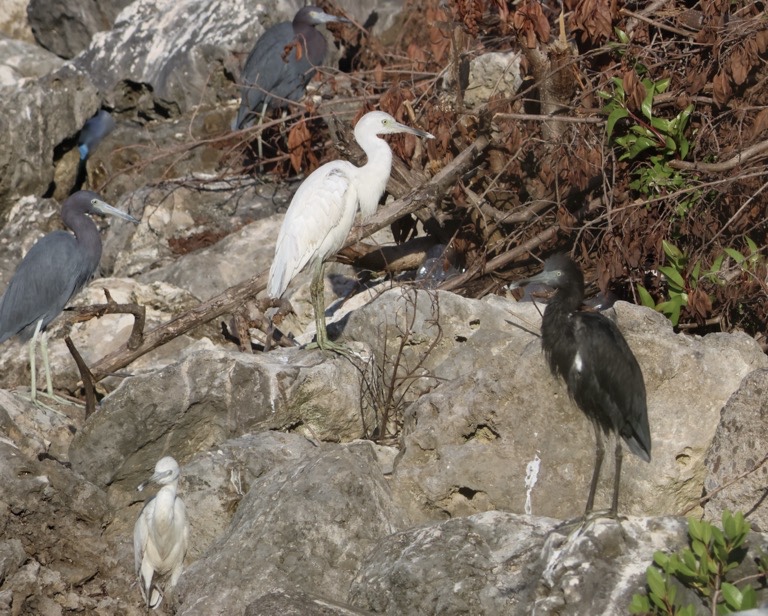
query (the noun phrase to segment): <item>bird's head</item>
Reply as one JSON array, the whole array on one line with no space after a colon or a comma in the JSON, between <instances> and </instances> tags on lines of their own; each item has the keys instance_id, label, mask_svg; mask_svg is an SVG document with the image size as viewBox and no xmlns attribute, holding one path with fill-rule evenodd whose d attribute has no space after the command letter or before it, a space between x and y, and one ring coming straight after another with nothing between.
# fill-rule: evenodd
<instances>
[{"instance_id":1,"label":"bird's head","mask_svg":"<svg viewBox=\"0 0 768 616\"><path fill-rule=\"evenodd\" d=\"M137 490L142 491L148 483L153 482L162 485L166 485L178 479L180 472L178 464L172 456L167 456L160 459L156 464L153 475L147 480L138 486Z\"/></svg>"},{"instance_id":2,"label":"bird's head","mask_svg":"<svg viewBox=\"0 0 768 616\"><path fill-rule=\"evenodd\" d=\"M399 122L388 113L381 111L374 111L366 114L359 120L355 128L355 136L359 143L358 135L363 136L402 133L409 133L424 138L432 139L435 136L425 131L410 127Z\"/></svg>"},{"instance_id":3,"label":"bird's head","mask_svg":"<svg viewBox=\"0 0 768 616\"><path fill-rule=\"evenodd\" d=\"M293 21L294 25L299 24L318 25L328 23L333 23L337 22L344 23L353 23L345 18L326 13L320 8L316 6L307 6L300 9L295 16Z\"/></svg>"},{"instance_id":4,"label":"bird's head","mask_svg":"<svg viewBox=\"0 0 768 616\"><path fill-rule=\"evenodd\" d=\"M510 290L528 285L534 283L542 284L556 289L560 289L573 285L583 288L584 282L583 275L579 267L568 255L560 253L549 257L544 263L544 269L540 273L529 278L511 283L507 286Z\"/></svg>"}]
</instances>

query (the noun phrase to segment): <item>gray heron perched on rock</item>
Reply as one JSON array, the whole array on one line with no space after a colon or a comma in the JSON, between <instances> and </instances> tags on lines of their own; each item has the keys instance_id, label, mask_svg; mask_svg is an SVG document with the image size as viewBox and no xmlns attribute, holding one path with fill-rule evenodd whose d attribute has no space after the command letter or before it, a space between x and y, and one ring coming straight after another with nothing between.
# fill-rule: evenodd
<instances>
[{"instance_id":1,"label":"gray heron perched on rock","mask_svg":"<svg viewBox=\"0 0 768 616\"><path fill-rule=\"evenodd\" d=\"M286 107L289 101L299 101L304 95L306 87L324 60L327 50L327 40L314 26L335 22L351 23L347 19L328 14L316 6L306 6L299 10L292 21L279 23L266 30L257 41L247 59L241 74L241 104L232 129L247 128L263 117L267 109L276 109Z\"/></svg>"},{"instance_id":2,"label":"gray heron perched on rock","mask_svg":"<svg viewBox=\"0 0 768 616\"><path fill-rule=\"evenodd\" d=\"M331 161L318 168L303 181L290 203L278 236L274 260L270 268L267 290L269 297L277 299L282 296L291 280L310 262L313 270L311 293L317 329L317 344L318 348L344 353L344 348L328 340L325 323L323 274L325 261L342 247L353 224L358 206L363 220L373 215L384 192L391 172L392 154L389 144L378 135L401 133L407 133L426 138L433 138L432 134L399 123L390 114L380 111L366 113L358 122L354 130L355 139L367 156L367 163L360 168L345 160Z\"/></svg>"},{"instance_id":3,"label":"gray heron perched on rock","mask_svg":"<svg viewBox=\"0 0 768 616\"><path fill-rule=\"evenodd\" d=\"M136 223L140 222L133 217L105 203L96 193L89 191L79 191L68 197L61 207L62 222L73 232L58 230L48 234L35 243L20 263L0 301L0 343L17 335L23 340L30 340L31 398L36 401L36 389L35 348L39 338L46 377L48 395L53 396L53 391L46 340L45 329L63 310L68 302L89 280L98 266L103 250L98 228L88 215L111 215Z\"/></svg>"},{"instance_id":4,"label":"gray heron perched on rock","mask_svg":"<svg viewBox=\"0 0 768 616\"><path fill-rule=\"evenodd\" d=\"M165 456L157 462L152 476L136 488L140 491L150 482L155 482L161 486L157 494L146 502L134 526L134 546L135 568L143 598L148 609L159 607L165 593L170 590L177 584L183 569L183 561L187 549L189 530L185 505L177 493L180 472L178 464L172 456ZM161 590L157 579L168 576L168 580Z\"/></svg>"},{"instance_id":5,"label":"gray heron perched on rock","mask_svg":"<svg viewBox=\"0 0 768 616\"><path fill-rule=\"evenodd\" d=\"M617 326L601 313L579 311L584 295L584 279L580 268L567 255L559 254L546 259L542 273L513 284L509 288L540 282L557 290L545 309L541 329L543 350L552 373L565 381L569 394L593 425L596 439L594 468L585 512L591 513L604 454L603 435L609 433L620 436L632 452L648 463L651 459L651 438L647 414L646 393L643 375L634 355ZM622 456L621 440L615 439L615 468L612 503L610 513L613 517L617 514Z\"/></svg>"}]
</instances>

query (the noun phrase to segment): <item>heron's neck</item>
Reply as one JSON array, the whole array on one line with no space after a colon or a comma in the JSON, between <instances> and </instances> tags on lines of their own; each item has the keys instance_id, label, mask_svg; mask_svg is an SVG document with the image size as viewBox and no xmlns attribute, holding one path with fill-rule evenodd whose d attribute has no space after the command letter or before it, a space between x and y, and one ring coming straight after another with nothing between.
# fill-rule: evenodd
<instances>
[{"instance_id":1,"label":"heron's neck","mask_svg":"<svg viewBox=\"0 0 768 616\"><path fill-rule=\"evenodd\" d=\"M392 163L392 152L386 141L376 135L359 135L356 130L355 138L367 156L367 163L359 169L358 194L361 216L364 221L375 213L380 199L385 190L390 175Z\"/></svg>"},{"instance_id":2,"label":"heron's neck","mask_svg":"<svg viewBox=\"0 0 768 616\"><path fill-rule=\"evenodd\" d=\"M159 526L170 526L173 521L175 510L174 506L175 504L178 481L163 486L158 492L156 496L155 517L155 523Z\"/></svg>"},{"instance_id":3,"label":"heron's neck","mask_svg":"<svg viewBox=\"0 0 768 616\"><path fill-rule=\"evenodd\" d=\"M101 257L102 251L102 246L98 228L92 220L85 214L78 214L69 209L64 209L61 214L62 221L73 233L82 249L83 254L87 256L89 263L93 265L92 270L97 267Z\"/></svg>"}]
</instances>

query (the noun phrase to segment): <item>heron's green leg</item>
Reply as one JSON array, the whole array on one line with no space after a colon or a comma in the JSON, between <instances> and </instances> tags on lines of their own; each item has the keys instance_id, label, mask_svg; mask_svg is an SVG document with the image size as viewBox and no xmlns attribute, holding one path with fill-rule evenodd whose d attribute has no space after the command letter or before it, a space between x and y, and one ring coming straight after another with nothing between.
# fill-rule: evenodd
<instances>
[{"instance_id":1,"label":"heron's green leg","mask_svg":"<svg viewBox=\"0 0 768 616\"><path fill-rule=\"evenodd\" d=\"M325 318L324 281L324 262L318 259L313 267L313 276L310 287L311 300L315 314L316 328L316 342L312 345L308 345L308 349L316 347L322 350L334 352L351 359L354 357L354 353L344 345L336 343L330 340L327 333Z\"/></svg>"},{"instance_id":2,"label":"heron's green leg","mask_svg":"<svg viewBox=\"0 0 768 616\"><path fill-rule=\"evenodd\" d=\"M36 402L36 351L37 341L39 337L42 324L42 320L39 320L29 344L29 361L31 376L30 400L34 403Z\"/></svg>"},{"instance_id":3,"label":"heron's green leg","mask_svg":"<svg viewBox=\"0 0 768 616\"><path fill-rule=\"evenodd\" d=\"M50 367L48 347L48 342L46 332L41 332L40 345L46 379L46 383L48 395L52 398L54 397Z\"/></svg>"}]
</instances>

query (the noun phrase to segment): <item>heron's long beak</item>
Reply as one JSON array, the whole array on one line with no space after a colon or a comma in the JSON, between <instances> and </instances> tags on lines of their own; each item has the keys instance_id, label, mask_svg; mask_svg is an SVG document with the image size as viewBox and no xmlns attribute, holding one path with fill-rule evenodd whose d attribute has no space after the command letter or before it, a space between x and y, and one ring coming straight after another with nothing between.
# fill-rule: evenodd
<instances>
[{"instance_id":1,"label":"heron's long beak","mask_svg":"<svg viewBox=\"0 0 768 616\"><path fill-rule=\"evenodd\" d=\"M415 128L396 122L394 126L398 128L399 132L403 132L415 135L419 137L430 139L436 138L431 133Z\"/></svg>"},{"instance_id":2,"label":"heron's long beak","mask_svg":"<svg viewBox=\"0 0 768 616\"><path fill-rule=\"evenodd\" d=\"M538 283L546 285L550 285L552 274L551 272L544 271L529 278L509 283L506 288L510 290L526 286L529 284Z\"/></svg>"},{"instance_id":3,"label":"heron's long beak","mask_svg":"<svg viewBox=\"0 0 768 616\"><path fill-rule=\"evenodd\" d=\"M354 23L346 18L329 14L323 12L321 13L317 13L313 15L313 19L318 23Z\"/></svg>"},{"instance_id":4,"label":"heron's long beak","mask_svg":"<svg viewBox=\"0 0 768 616\"><path fill-rule=\"evenodd\" d=\"M159 483L159 482L172 474L172 471L169 470L164 472L157 472L153 474L150 478L143 482L137 487L137 491L142 491L148 484L152 482Z\"/></svg>"},{"instance_id":5,"label":"heron's long beak","mask_svg":"<svg viewBox=\"0 0 768 616\"><path fill-rule=\"evenodd\" d=\"M129 214L122 211L114 207L99 199L93 199L91 202L92 206L101 214L114 216L137 224L141 222Z\"/></svg>"}]
</instances>

